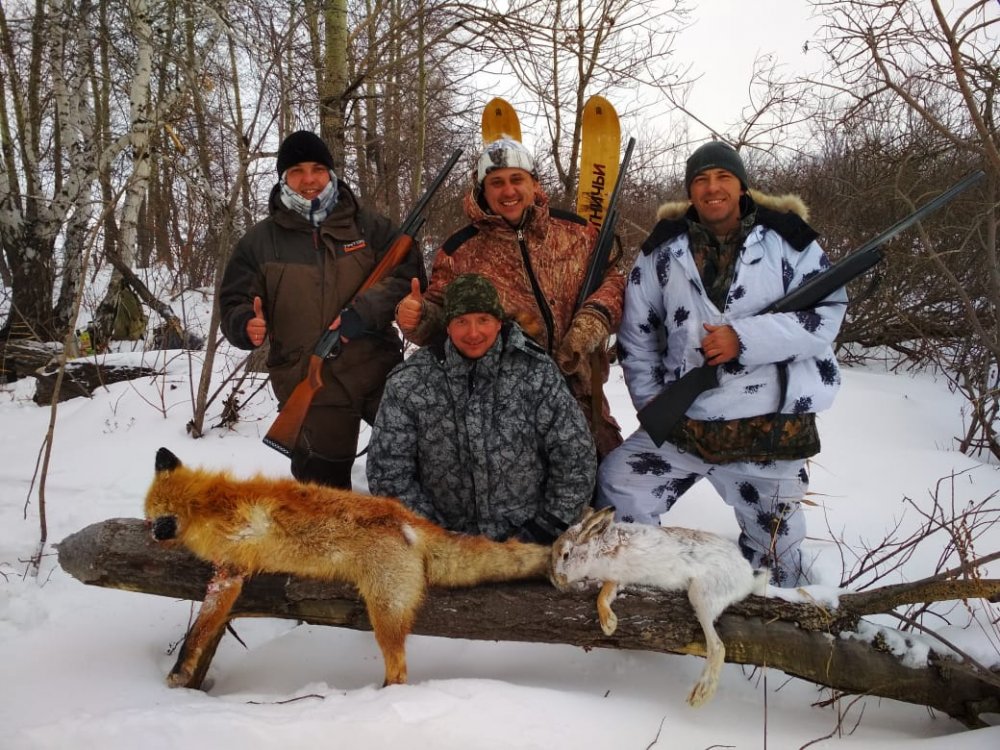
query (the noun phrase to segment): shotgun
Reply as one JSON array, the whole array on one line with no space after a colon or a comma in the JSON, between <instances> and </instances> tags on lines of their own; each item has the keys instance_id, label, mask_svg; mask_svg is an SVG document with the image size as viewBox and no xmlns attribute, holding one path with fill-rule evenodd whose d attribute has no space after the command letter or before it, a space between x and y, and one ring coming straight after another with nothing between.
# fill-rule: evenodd
<instances>
[{"instance_id":1,"label":"shotgun","mask_svg":"<svg viewBox=\"0 0 1000 750\"><path fill-rule=\"evenodd\" d=\"M901 232L938 210L985 176L983 170L977 170L858 249L771 304L758 314L783 313L805 310L813 307L834 292L884 259L883 246ZM639 410L637 414L640 423L657 446L661 446L674 427L684 416L688 408L700 394L719 385L716 366L706 364L690 370L677 380L671 383Z\"/></svg>"},{"instance_id":2,"label":"shotgun","mask_svg":"<svg viewBox=\"0 0 1000 750\"><path fill-rule=\"evenodd\" d=\"M322 368L325 358L337 358L342 348L340 329L326 329L310 355L307 376L296 386L263 439L266 445L290 457L296 444L303 422L315 395L323 387ZM380 281L407 257L425 220L424 213L429 203L457 162L462 153L462 149L456 149L408 215L390 242L388 250L354 296L361 294Z\"/></svg>"}]
</instances>

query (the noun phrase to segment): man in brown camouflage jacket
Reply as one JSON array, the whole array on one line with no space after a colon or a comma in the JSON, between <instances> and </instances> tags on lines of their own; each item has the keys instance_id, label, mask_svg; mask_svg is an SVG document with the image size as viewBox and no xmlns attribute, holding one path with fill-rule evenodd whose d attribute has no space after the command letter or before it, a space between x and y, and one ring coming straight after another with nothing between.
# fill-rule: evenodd
<instances>
[{"instance_id":1,"label":"man in brown camouflage jacket","mask_svg":"<svg viewBox=\"0 0 1000 750\"><path fill-rule=\"evenodd\" d=\"M601 382L608 377L607 340L620 323L625 277L612 262L600 286L577 311L575 305L596 241L596 230L578 215L549 207L549 200L538 181L531 155L522 144L506 136L488 145L477 161L473 174L474 186L463 202L471 224L452 235L437 252L433 264L429 286L422 295L416 278L411 283L411 292L396 309L396 321L406 336L421 346L441 337L443 330L442 300L446 286L460 274L471 272L482 274L496 286L506 315L518 321L525 332L556 360L590 424L599 456L604 456L622 442L620 430L602 393L596 411L592 406L591 354L599 353Z\"/></svg>"}]
</instances>

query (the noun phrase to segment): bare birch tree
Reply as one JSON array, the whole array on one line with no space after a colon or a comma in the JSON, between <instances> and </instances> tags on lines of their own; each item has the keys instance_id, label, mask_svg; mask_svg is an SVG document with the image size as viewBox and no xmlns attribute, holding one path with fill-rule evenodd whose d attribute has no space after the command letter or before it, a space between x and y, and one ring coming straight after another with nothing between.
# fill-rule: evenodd
<instances>
[{"instance_id":1,"label":"bare birch tree","mask_svg":"<svg viewBox=\"0 0 1000 750\"><path fill-rule=\"evenodd\" d=\"M97 160L90 146L94 111L80 93L85 90L86 70L81 67L77 42L90 31L70 3L38 3L34 15L11 16L0 6L0 54L4 62L0 106L0 179L4 183L0 198L0 240L11 278L11 308L0 338L11 336L53 340L61 338L69 324L68 293L61 302L62 312L57 314L53 299L57 272L56 243L65 231L68 217L74 219L65 265L69 275L68 290L79 288L81 238L94 208L89 190L96 177ZM24 4L12 6L15 12L26 12Z\"/></svg>"}]
</instances>

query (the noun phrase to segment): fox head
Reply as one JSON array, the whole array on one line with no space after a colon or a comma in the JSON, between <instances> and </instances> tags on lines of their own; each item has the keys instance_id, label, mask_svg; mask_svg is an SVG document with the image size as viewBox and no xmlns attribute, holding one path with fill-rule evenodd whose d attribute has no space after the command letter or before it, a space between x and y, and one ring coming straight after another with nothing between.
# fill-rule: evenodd
<instances>
[{"instance_id":1,"label":"fox head","mask_svg":"<svg viewBox=\"0 0 1000 750\"><path fill-rule=\"evenodd\" d=\"M155 463L155 478L147 493L145 501L145 516L154 539L161 542L171 541L178 537L179 527L179 514L182 495L178 495L171 480L182 467L181 461L167 449L162 447L156 452Z\"/></svg>"},{"instance_id":2,"label":"fox head","mask_svg":"<svg viewBox=\"0 0 1000 750\"><path fill-rule=\"evenodd\" d=\"M225 471L217 471L185 465L165 447L156 452L155 475L145 498L145 516L152 536L158 543L183 547L201 559L214 563L227 562L247 571L260 569L259 547L253 543L266 535L270 521L267 511L256 500L262 495L269 497L268 491L273 483L263 479L238 480Z\"/></svg>"}]
</instances>

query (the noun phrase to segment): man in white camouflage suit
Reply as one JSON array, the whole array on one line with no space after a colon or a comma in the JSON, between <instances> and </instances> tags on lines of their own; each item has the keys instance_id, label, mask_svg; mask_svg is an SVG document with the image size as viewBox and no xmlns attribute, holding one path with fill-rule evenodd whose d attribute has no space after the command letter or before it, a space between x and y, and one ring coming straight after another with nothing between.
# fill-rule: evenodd
<instances>
[{"instance_id":1,"label":"man in white camouflage suit","mask_svg":"<svg viewBox=\"0 0 1000 750\"><path fill-rule=\"evenodd\" d=\"M655 524L696 481L705 477L735 512L740 529L739 546L754 568L770 568L774 584L793 587L804 580L800 547L807 527L799 504L807 488L806 459L820 450L815 413L830 406L841 382L832 346L846 311L846 295L841 289L808 311L758 315L768 305L830 265L816 239L818 235L804 220L805 206L794 196L778 199L748 190L746 169L736 150L716 140L698 148L688 159L685 180L689 200L661 206L657 224L643 246L626 283L623 318L618 335L619 354L633 405L638 409L687 372L706 363L718 366L719 387L701 393L660 448L641 428L601 463L598 482L598 507L613 505L619 519Z\"/></svg>"}]
</instances>

